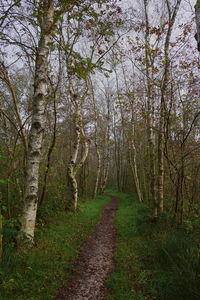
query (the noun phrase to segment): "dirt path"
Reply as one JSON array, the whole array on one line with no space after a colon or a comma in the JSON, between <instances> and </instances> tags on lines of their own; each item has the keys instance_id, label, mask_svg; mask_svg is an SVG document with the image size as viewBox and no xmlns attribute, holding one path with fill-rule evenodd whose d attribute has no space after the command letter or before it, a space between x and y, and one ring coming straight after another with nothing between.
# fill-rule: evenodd
<instances>
[{"instance_id":1,"label":"dirt path","mask_svg":"<svg viewBox=\"0 0 200 300\"><path fill-rule=\"evenodd\" d=\"M106 206L101 220L96 227L93 233L88 240L83 246L81 252L79 256L80 268L80 274L71 281L70 286L65 286L61 288L57 296L56 295L56 300L61 300L66 299L70 300L95 299L102 299L106 289L106 282L110 275L112 271L113 267L113 256L115 247L116 239L116 231L114 223L115 218L117 209L120 199L113 196L109 196L113 199L112 203Z\"/></svg>"}]
</instances>

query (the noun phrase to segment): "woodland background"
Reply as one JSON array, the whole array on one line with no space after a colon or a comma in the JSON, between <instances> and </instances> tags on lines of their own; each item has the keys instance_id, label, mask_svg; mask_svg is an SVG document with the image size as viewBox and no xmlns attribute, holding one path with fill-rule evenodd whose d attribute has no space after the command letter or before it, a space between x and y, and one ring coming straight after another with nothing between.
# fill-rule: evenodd
<instances>
[{"instance_id":1,"label":"woodland background","mask_svg":"<svg viewBox=\"0 0 200 300\"><path fill-rule=\"evenodd\" d=\"M102 194L108 186L116 187L119 192L136 193L139 201L151 206L153 221L163 214L186 227L192 234L199 230L200 198L200 105L199 101L200 87L198 39L198 14L199 4L194 1L178 0L149 1L145 0L131 1L50 1L42 0L18 1L0 0L0 9L0 165L1 213L3 217L3 249L15 249L20 231L33 242L35 228L40 226L45 218L61 211L78 210L79 201ZM196 3L196 20L194 6Z\"/></svg>"}]
</instances>

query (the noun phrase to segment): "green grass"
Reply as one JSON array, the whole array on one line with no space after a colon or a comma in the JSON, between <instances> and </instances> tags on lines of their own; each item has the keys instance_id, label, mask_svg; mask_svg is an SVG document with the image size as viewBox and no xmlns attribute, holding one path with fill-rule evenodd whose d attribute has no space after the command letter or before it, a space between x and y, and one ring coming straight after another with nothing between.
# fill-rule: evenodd
<instances>
[{"instance_id":1,"label":"green grass","mask_svg":"<svg viewBox=\"0 0 200 300\"><path fill-rule=\"evenodd\" d=\"M197 243L194 238L194 234L189 234L184 226L179 226L172 220L171 220L164 214L158 218L157 222L152 222L151 209L147 206L138 202L136 197L118 193L114 193L122 199L119 208L116 219L116 223L118 234L117 248L115 254L115 266L114 271L109 280L109 291L105 300L151 300L155 299L160 300L195 300L200 299L200 288L199 284L200 276L200 252Z\"/></svg>"},{"instance_id":2,"label":"green grass","mask_svg":"<svg viewBox=\"0 0 200 300\"><path fill-rule=\"evenodd\" d=\"M80 204L80 211L75 214L68 212L60 213L48 220L48 225L40 224L40 228L37 229L35 238L36 246L30 250L25 250L18 253L12 253L6 260L6 253L4 253L4 261L2 271L1 269L2 281L0 287L0 299L5 300L10 300L15 299L20 300L24 299L29 300L41 300L53 299L59 287L63 286L72 275L75 270L75 266L73 264L81 246L88 237L101 217L103 207L111 201L110 197L102 196L95 201L87 201Z\"/></svg>"},{"instance_id":3,"label":"green grass","mask_svg":"<svg viewBox=\"0 0 200 300\"><path fill-rule=\"evenodd\" d=\"M200 299L200 252L194 235L188 226L178 226L164 214L156 222L152 222L151 209L147 206L138 202L135 196L127 195L107 190L110 195L118 196L122 199L116 218L116 225L118 233L117 246L114 258L115 266L114 271L109 280L109 289L105 300L195 300ZM60 287L66 284L73 274L77 271L74 262L81 246L93 230L101 215L102 209L111 199L105 196L99 198L95 201L88 201L80 203L80 211L75 214L69 212L59 213L53 217L49 217L46 223L38 224L36 234L36 247L28 251L14 252L4 251L3 269L1 271L0 299L5 300L39 300L54 299L56 293ZM195 234L200 238L197 230Z\"/></svg>"},{"instance_id":4,"label":"green grass","mask_svg":"<svg viewBox=\"0 0 200 300\"><path fill-rule=\"evenodd\" d=\"M143 240L136 232L137 207L138 205L137 199L133 196L129 196L121 193L112 193L112 195L116 195L122 199L119 208L116 219L116 224L118 232L117 248L114 259L115 261L115 269L109 281L109 292L106 298L108 300L132 300L155 299L154 294L155 294L154 289L150 287L151 273L150 265L146 264L145 258L147 260L148 252L145 256L141 254L145 251Z\"/></svg>"}]
</instances>

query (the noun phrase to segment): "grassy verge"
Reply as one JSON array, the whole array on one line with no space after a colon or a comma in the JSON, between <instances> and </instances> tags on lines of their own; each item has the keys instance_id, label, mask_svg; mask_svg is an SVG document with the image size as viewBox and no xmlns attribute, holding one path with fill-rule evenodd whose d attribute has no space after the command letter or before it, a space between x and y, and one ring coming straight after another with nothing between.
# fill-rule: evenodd
<instances>
[{"instance_id":1,"label":"grassy verge","mask_svg":"<svg viewBox=\"0 0 200 300\"><path fill-rule=\"evenodd\" d=\"M111 201L110 197L102 196L95 201L87 201L80 204L80 210L76 215L69 212L61 213L48 220L48 225L41 226L36 232L36 247L28 251L24 251L19 253L13 253L4 263L1 271L2 279L0 286L0 295L2 300L22 299L35 300L43 299L41 300L53 299L57 290L71 277L75 269L73 263L79 251L80 247L88 237L101 217L103 207Z\"/></svg>"},{"instance_id":2,"label":"grassy verge","mask_svg":"<svg viewBox=\"0 0 200 300\"><path fill-rule=\"evenodd\" d=\"M116 223L118 234L117 248L115 254L115 269L109 281L109 291L105 300L151 300L155 299L160 300L181 300L200 299L200 289L199 285L200 273L200 253L197 245L194 240L192 235L189 234L184 226L178 226L170 220L165 215L161 216L156 223L152 222L151 215L151 210L143 204L138 203L134 196L130 196L123 194L116 193L114 194L122 199L119 208L116 219Z\"/></svg>"},{"instance_id":3,"label":"grassy verge","mask_svg":"<svg viewBox=\"0 0 200 300\"><path fill-rule=\"evenodd\" d=\"M136 211L137 201L133 196L128 196L119 192L114 194L122 199L120 204L116 219L116 223L118 234L117 249L115 255L115 267L114 272L111 277L109 283L109 292L106 299L111 300L125 300L125 299L129 300L133 299L136 300L149 299L154 300L154 290L150 288L149 281L151 276L151 272L149 266L145 262L144 258L142 254L144 251L143 247L144 247L141 237L135 234L135 229L137 213Z\"/></svg>"}]
</instances>

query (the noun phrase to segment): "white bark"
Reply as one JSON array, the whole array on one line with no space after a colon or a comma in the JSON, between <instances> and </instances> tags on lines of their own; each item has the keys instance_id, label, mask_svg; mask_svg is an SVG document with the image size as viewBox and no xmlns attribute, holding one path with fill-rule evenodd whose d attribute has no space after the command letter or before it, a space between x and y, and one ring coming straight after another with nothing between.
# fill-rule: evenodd
<instances>
[{"instance_id":1,"label":"white bark","mask_svg":"<svg viewBox=\"0 0 200 300\"><path fill-rule=\"evenodd\" d=\"M147 95L148 117L147 121L148 127L147 133L148 139L149 154L150 166L149 170L150 178L149 176L150 182L150 187L153 204L153 217L157 219L157 208L156 187L156 182L155 177L156 179L155 168L155 135L153 129L155 126L154 105L154 100L152 94L152 84L150 80L150 64L153 60L152 61L151 52L147 50L150 49L149 36L149 32L150 28L149 23L148 8L147 10L148 1L144 0L145 18L146 27L145 38L145 46L146 44L145 51L146 64L147 86ZM153 77L153 71L152 73L152 79Z\"/></svg>"},{"instance_id":2,"label":"white bark","mask_svg":"<svg viewBox=\"0 0 200 300\"><path fill-rule=\"evenodd\" d=\"M107 120L107 126L105 138L105 163L104 167L102 180L101 187L101 193L104 193L105 189L107 185L108 178L110 165L110 99L108 95L107 102L107 110L108 115Z\"/></svg>"},{"instance_id":3,"label":"white bark","mask_svg":"<svg viewBox=\"0 0 200 300\"><path fill-rule=\"evenodd\" d=\"M73 151L71 157L70 162L68 166L68 174L70 181L72 189L72 198L73 204L72 202L73 208L76 212L77 207L78 197L78 189L75 172L75 166L77 159L79 151L80 141L81 130L80 129L80 120L81 110L80 106L76 101L75 121L75 139Z\"/></svg>"},{"instance_id":4,"label":"white bark","mask_svg":"<svg viewBox=\"0 0 200 300\"><path fill-rule=\"evenodd\" d=\"M123 109L120 103L120 108L122 119L122 124L124 133L126 136L128 142L129 162L131 169L138 197L139 202L142 202L142 196L139 179L138 175L137 160L137 153L135 143L135 133L134 114L134 95L132 95L132 97L129 96L129 100L131 111L131 127L129 135L126 134L125 127L124 116ZM127 83L125 70L123 64L121 62L123 74L126 88L126 92L127 94L131 94ZM116 72L117 86L117 90L119 91L119 88L117 74ZM133 91L134 89L134 81L133 83ZM119 92L118 93L119 96Z\"/></svg>"},{"instance_id":5,"label":"white bark","mask_svg":"<svg viewBox=\"0 0 200 300\"><path fill-rule=\"evenodd\" d=\"M81 135L84 140L84 152L82 157L80 161L76 167L75 170L75 175L76 175L78 171L84 164L87 158L89 151L89 140L86 138L85 133L83 127L82 119L82 115L80 115L81 119L80 117L80 129Z\"/></svg>"},{"instance_id":6,"label":"white bark","mask_svg":"<svg viewBox=\"0 0 200 300\"><path fill-rule=\"evenodd\" d=\"M170 6L169 0L166 0L166 2L168 10L169 20L169 24L164 47L165 61L163 81L161 89L161 93L160 114L159 126L158 143L158 201L160 210L163 211L164 207L164 133L165 111L166 93L169 79L168 76L170 63L169 58L169 49L171 36L173 28L179 8L182 0L178 0L174 9L173 14L172 14Z\"/></svg>"},{"instance_id":7,"label":"white bark","mask_svg":"<svg viewBox=\"0 0 200 300\"><path fill-rule=\"evenodd\" d=\"M98 164L97 169L96 179L94 191L93 198L96 199L98 189L100 177L101 171L101 154L97 144L95 142L97 155L98 160Z\"/></svg>"},{"instance_id":8,"label":"white bark","mask_svg":"<svg viewBox=\"0 0 200 300\"><path fill-rule=\"evenodd\" d=\"M108 179L109 169L109 160L107 160L107 163L105 168L104 173L103 179L101 187L101 193L104 193L107 183Z\"/></svg>"},{"instance_id":9,"label":"white bark","mask_svg":"<svg viewBox=\"0 0 200 300\"><path fill-rule=\"evenodd\" d=\"M74 97L73 101L75 105L75 135L74 150L72 153L70 162L68 166L68 174L70 181L72 189L72 200L73 210L76 211L77 210L78 198L78 186L76 178L76 175L79 169L82 167L86 160L88 155L89 149L89 141L85 136L82 119L81 104ZM76 164L79 151L81 135L84 140L84 152L82 157L77 165Z\"/></svg>"},{"instance_id":10,"label":"white bark","mask_svg":"<svg viewBox=\"0 0 200 300\"><path fill-rule=\"evenodd\" d=\"M97 171L95 185L93 194L93 198L96 199L98 189L99 185L101 170L101 153L98 142L97 129L98 129L97 114L97 109L96 105L94 92L92 84L91 83L92 89L92 96L94 109L95 117L95 144L97 156Z\"/></svg>"},{"instance_id":11,"label":"white bark","mask_svg":"<svg viewBox=\"0 0 200 300\"><path fill-rule=\"evenodd\" d=\"M54 23L54 0L44 0L40 2L41 8L39 12L40 16L40 25L41 29L40 38L38 45L38 49L36 57L34 83L33 106L32 125L31 125L28 149L26 169L25 194L24 199L23 219L21 231L25 232L30 241L33 241L34 235L35 223L37 211L38 197L39 163L40 165L41 152L43 135L45 123L44 115L45 111L45 104L47 93L47 81L48 60L50 43L52 42L52 37L59 23Z\"/></svg>"},{"instance_id":12,"label":"white bark","mask_svg":"<svg viewBox=\"0 0 200 300\"><path fill-rule=\"evenodd\" d=\"M131 140L130 144L131 146L131 150L129 147L130 157L130 162L131 168L133 171L133 175L135 183L137 193L139 202L142 202L142 195L141 191L140 186L138 175L137 162L136 163L137 154L135 144L135 134L134 117L133 103L131 103L132 114L131 125ZM132 149L133 157L131 157L131 156L131 151Z\"/></svg>"}]
</instances>

